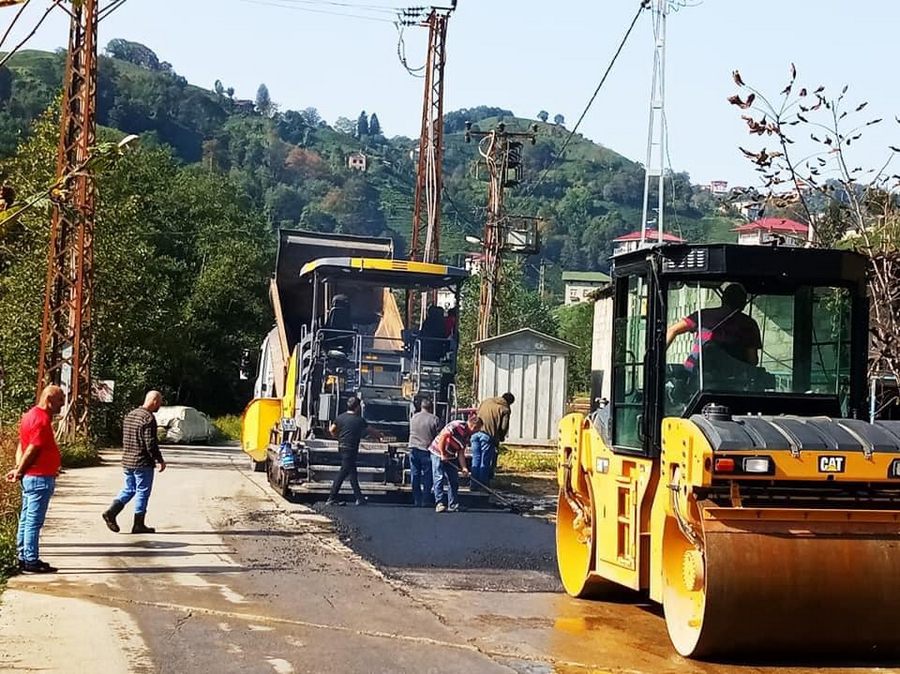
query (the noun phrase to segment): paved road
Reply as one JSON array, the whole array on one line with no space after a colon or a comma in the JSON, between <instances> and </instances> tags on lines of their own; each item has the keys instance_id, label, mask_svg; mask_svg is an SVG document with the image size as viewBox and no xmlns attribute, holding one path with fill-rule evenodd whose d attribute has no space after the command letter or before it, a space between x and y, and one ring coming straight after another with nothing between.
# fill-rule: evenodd
<instances>
[{"instance_id":1,"label":"paved road","mask_svg":"<svg viewBox=\"0 0 900 674\"><path fill-rule=\"evenodd\" d=\"M600 603L577 602L560 593L555 571L552 527L543 521L495 511L439 515L402 506L345 507L329 511L284 503L267 488L261 475L248 472L241 454L229 448L168 450L170 470L159 476L147 521L161 530L157 535L135 536L108 532L98 516L118 487L120 476L115 464L65 473L51 508L42 556L62 568L55 577L23 576L12 580L0 606L0 670L64 672L276 672L467 672L575 673L588 672L814 672L816 663L793 663L777 668L687 662L672 653L658 612L631 597ZM859 667L855 672L886 671Z\"/></svg>"}]
</instances>

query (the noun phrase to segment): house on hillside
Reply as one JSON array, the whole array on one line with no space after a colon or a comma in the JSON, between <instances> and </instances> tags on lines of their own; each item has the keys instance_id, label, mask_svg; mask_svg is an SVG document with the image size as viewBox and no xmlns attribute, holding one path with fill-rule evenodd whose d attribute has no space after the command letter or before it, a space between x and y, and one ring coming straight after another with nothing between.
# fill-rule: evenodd
<instances>
[{"instance_id":1,"label":"house on hillside","mask_svg":"<svg viewBox=\"0 0 900 674\"><path fill-rule=\"evenodd\" d=\"M562 280L565 284L565 291L564 304L568 306L585 301L591 293L598 288L610 283L610 278L606 273L599 272L567 271L562 273Z\"/></svg>"},{"instance_id":2,"label":"house on hillside","mask_svg":"<svg viewBox=\"0 0 900 674\"><path fill-rule=\"evenodd\" d=\"M734 228L738 236L738 243L742 245L768 245L777 239L781 241L783 245L794 246L801 246L806 244L809 233L809 226L789 219L769 217L757 220Z\"/></svg>"},{"instance_id":3,"label":"house on hillside","mask_svg":"<svg viewBox=\"0 0 900 674\"><path fill-rule=\"evenodd\" d=\"M252 114L256 112L256 106L255 101L247 99L235 99L233 103L235 111L241 114Z\"/></svg>"},{"instance_id":4,"label":"house on hillside","mask_svg":"<svg viewBox=\"0 0 900 674\"><path fill-rule=\"evenodd\" d=\"M367 169L367 159L366 155L360 152L354 152L349 155L347 159L347 164L349 169L365 172Z\"/></svg>"},{"instance_id":5,"label":"house on hillside","mask_svg":"<svg viewBox=\"0 0 900 674\"><path fill-rule=\"evenodd\" d=\"M709 184L701 185L699 186L701 190L707 191L717 196L724 196L728 194L728 182L721 180L712 180Z\"/></svg>"},{"instance_id":6,"label":"house on hillside","mask_svg":"<svg viewBox=\"0 0 900 674\"><path fill-rule=\"evenodd\" d=\"M641 249L641 231L638 230L613 239L614 247L613 254L615 255ZM657 231L648 231L645 235L644 247L656 244L658 237ZM663 232L663 243L685 243L684 239L673 234Z\"/></svg>"}]
</instances>

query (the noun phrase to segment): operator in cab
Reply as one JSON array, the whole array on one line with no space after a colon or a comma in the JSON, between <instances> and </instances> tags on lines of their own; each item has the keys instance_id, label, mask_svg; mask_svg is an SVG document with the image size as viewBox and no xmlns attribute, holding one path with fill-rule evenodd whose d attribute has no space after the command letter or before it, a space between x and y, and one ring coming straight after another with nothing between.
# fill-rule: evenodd
<instances>
[{"instance_id":1,"label":"operator in cab","mask_svg":"<svg viewBox=\"0 0 900 674\"><path fill-rule=\"evenodd\" d=\"M759 352L762 347L762 342L759 327L755 320L743 312L748 300L747 293L743 286L737 283L731 283L725 287L722 293L720 307L703 309L688 316L668 327L666 339L666 348L670 346L677 336L686 333L696 334L691 352L684 364L688 371L695 371L700 358L701 349L709 345L714 345L728 356L749 366L756 367L759 363Z\"/></svg>"}]
</instances>

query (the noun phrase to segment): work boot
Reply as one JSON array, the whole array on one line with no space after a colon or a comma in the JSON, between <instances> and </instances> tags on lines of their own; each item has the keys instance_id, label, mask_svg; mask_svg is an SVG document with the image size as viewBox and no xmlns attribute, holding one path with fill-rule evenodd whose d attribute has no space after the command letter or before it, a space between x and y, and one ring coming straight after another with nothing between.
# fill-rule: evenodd
<instances>
[{"instance_id":1,"label":"work boot","mask_svg":"<svg viewBox=\"0 0 900 674\"><path fill-rule=\"evenodd\" d=\"M107 526L111 531L116 533L120 532L120 528L116 520L117 515L123 510L124 506L121 502L114 500L111 505L102 515L102 517Z\"/></svg>"},{"instance_id":2,"label":"work boot","mask_svg":"<svg viewBox=\"0 0 900 674\"><path fill-rule=\"evenodd\" d=\"M139 514L134 514L134 524L131 533L136 534L140 534L155 533L155 528L152 528L145 525L145 513Z\"/></svg>"},{"instance_id":3,"label":"work boot","mask_svg":"<svg viewBox=\"0 0 900 674\"><path fill-rule=\"evenodd\" d=\"M33 562L22 561L20 570L27 573L43 574L56 573L57 569L49 564L41 560L37 560Z\"/></svg>"}]
</instances>

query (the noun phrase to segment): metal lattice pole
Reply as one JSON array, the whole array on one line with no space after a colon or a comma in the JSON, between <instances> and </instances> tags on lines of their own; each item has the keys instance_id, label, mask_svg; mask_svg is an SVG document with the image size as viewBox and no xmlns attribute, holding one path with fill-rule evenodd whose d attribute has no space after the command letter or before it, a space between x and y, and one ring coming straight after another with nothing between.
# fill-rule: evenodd
<instances>
[{"instance_id":1,"label":"metal lattice pole","mask_svg":"<svg viewBox=\"0 0 900 674\"><path fill-rule=\"evenodd\" d=\"M656 240L661 243L663 239L664 227L664 198L665 176L664 165L666 154L665 79L665 60L666 18L668 11L669 0L654 0L653 13L653 26L655 45L652 79L650 109L643 202L640 245L643 246L648 240L648 230L653 221L650 217L650 191L652 182L656 179L658 192L657 197Z\"/></svg>"},{"instance_id":2,"label":"metal lattice pole","mask_svg":"<svg viewBox=\"0 0 900 674\"><path fill-rule=\"evenodd\" d=\"M431 262L436 261L439 256L443 152L443 117L444 71L446 60L446 40L449 12L434 9L426 20L429 31L429 44L425 75L425 85L418 162L417 178L411 242L410 259Z\"/></svg>"},{"instance_id":3,"label":"metal lattice pole","mask_svg":"<svg viewBox=\"0 0 900 674\"><path fill-rule=\"evenodd\" d=\"M72 5L70 32L57 164L57 177L63 180L61 192L54 197L50 235L38 378L38 389L49 383L61 384L67 392L67 403L59 430L61 436L88 434L91 391L90 367L92 351L91 306L93 300L95 187L87 162L96 134L97 41L98 0L85 0Z\"/></svg>"}]
</instances>

